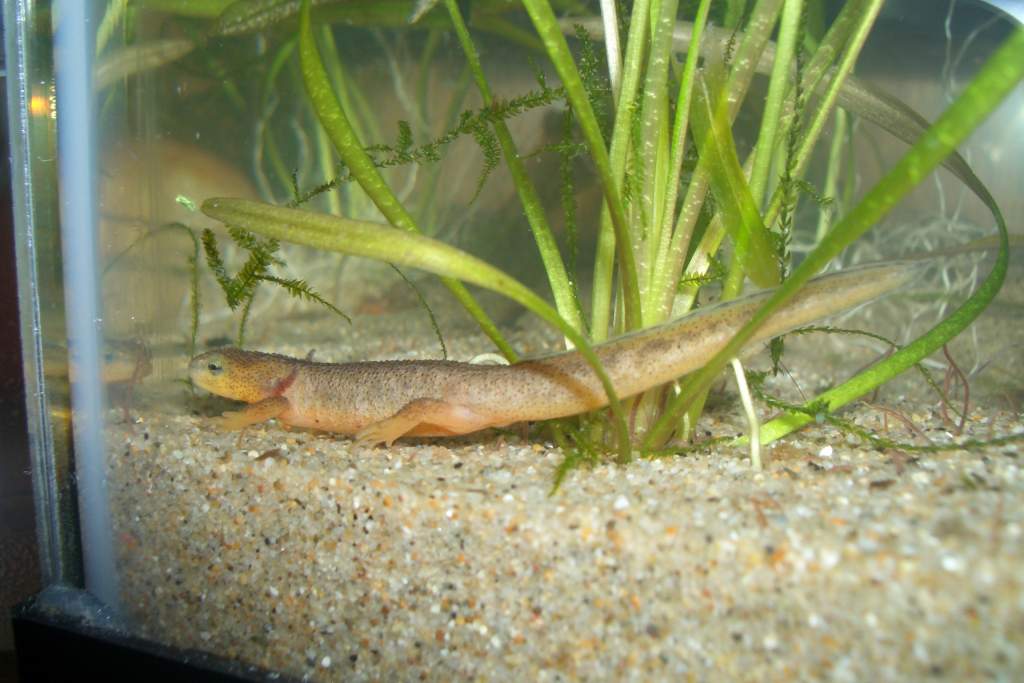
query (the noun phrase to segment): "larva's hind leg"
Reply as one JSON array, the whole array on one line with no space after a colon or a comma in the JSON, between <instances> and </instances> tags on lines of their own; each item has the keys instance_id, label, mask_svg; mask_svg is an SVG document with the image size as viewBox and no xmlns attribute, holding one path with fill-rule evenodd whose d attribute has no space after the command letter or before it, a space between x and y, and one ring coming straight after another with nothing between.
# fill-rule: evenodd
<instances>
[{"instance_id":1,"label":"larva's hind leg","mask_svg":"<svg viewBox=\"0 0 1024 683\"><path fill-rule=\"evenodd\" d=\"M403 436L446 436L470 433L497 424L490 418L480 414L468 407L436 399L421 398L410 402L392 416L363 428L354 436L358 445L373 446L384 442L388 447L397 439Z\"/></svg>"}]
</instances>

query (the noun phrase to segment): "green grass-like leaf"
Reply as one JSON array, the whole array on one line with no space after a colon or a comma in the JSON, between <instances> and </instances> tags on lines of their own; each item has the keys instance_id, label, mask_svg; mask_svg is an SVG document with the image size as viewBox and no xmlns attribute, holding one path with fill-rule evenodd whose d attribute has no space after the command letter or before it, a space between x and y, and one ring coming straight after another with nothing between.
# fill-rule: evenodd
<instances>
[{"instance_id":1,"label":"green grass-like leaf","mask_svg":"<svg viewBox=\"0 0 1024 683\"><path fill-rule=\"evenodd\" d=\"M481 137L477 138L485 152L485 162L489 159L488 151L496 167L498 160L498 147L505 160L546 271L556 307L562 317L577 330L582 330L584 326L581 309L570 275L566 271L556 240L548 222L536 188L527 171L521 155L503 118L491 120L491 126L480 130ZM482 67L478 53L455 0L446 0L446 5L457 36L467 60L467 64L486 107L501 109L501 103L494 97ZM543 76L538 76L542 94L549 92ZM483 143L493 138L497 145L490 151Z\"/></svg>"},{"instance_id":2,"label":"green grass-like leaf","mask_svg":"<svg viewBox=\"0 0 1024 683\"><path fill-rule=\"evenodd\" d=\"M548 0L524 0L524 4L552 62L560 76L599 175L615 236L615 247L625 303L624 309L627 327L633 329L639 326L641 310L636 262L633 252L633 232L627 221L622 199L620 184L616 179L599 125L580 75Z\"/></svg>"},{"instance_id":3,"label":"green grass-like leaf","mask_svg":"<svg viewBox=\"0 0 1024 683\"><path fill-rule=\"evenodd\" d=\"M364 149L334 91L318 50L312 29L309 0L302 0L299 25L299 44L300 66L307 93L320 122L351 174L385 217L395 227L418 234L420 230L415 221L384 180L373 161ZM442 281L476 321L484 332L511 362L518 356L492 321L461 283L443 276Z\"/></svg>"},{"instance_id":4,"label":"green grass-like leaf","mask_svg":"<svg viewBox=\"0 0 1024 683\"><path fill-rule=\"evenodd\" d=\"M893 440L879 435L848 420L843 420L830 412L827 400L818 399L803 405L792 404L769 395L763 390L764 374L748 372L747 376L752 392L769 407L804 416L807 422L827 423L845 434L851 435L866 445L879 450L891 450L922 453L933 453L982 448L988 448L1024 440L1024 431L989 439L959 439L947 444L939 444L929 443L924 445Z\"/></svg>"},{"instance_id":5,"label":"green grass-like leaf","mask_svg":"<svg viewBox=\"0 0 1024 683\"><path fill-rule=\"evenodd\" d=\"M986 63L963 92L896 165L843 220L835 226L750 321L705 368L695 374L686 391L675 398L645 440L645 445L652 445L667 437L678 418L693 400L705 390L729 360L734 357L759 326L783 303L791 298L800 287L847 246L867 231L908 192L949 155L1024 77L1024 28L1018 28ZM980 184L970 186L993 212L1000 234L1000 250L993 270L972 296L936 327L884 361L814 400L827 402L832 411L887 381L942 346L970 324L992 300L1001 288L1008 265L1009 242L1004 220L992 197ZM807 423L807 415L788 414L761 427L761 441L767 443Z\"/></svg>"},{"instance_id":6,"label":"green grass-like leaf","mask_svg":"<svg viewBox=\"0 0 1024 683\"><path fill-rule=\"evenodd\" d=\"M736 247L736 259L741 267L740 278L744 272L759 286L766 287L777 285L780 277L777 259L759 210L750 189L737 156L731 132L724 98L698 86L695 90L695 100L690 121L695 133L694 138L701 155L708 158L707 164L712 188L727 229Z\"/></svg>"}]
</instances>

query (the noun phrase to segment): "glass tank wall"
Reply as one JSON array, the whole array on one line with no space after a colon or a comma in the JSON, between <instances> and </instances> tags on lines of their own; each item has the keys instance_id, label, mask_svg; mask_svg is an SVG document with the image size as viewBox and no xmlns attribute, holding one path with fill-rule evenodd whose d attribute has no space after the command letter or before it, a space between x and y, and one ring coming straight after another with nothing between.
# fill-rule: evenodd
<instances>
[{"instance_id":1,"label":"glass tank wall","mask_svg":"<svg viewBox=\"0 0 1024 683\"><path fill-rule=\"evenodd\" d=\"M1024 366L1019 255L1000 230L1022 224L1024 35L1012 15L983 2L756 0L597 2L574 1L146 0L19 2L5 4L20 307L40 550L47 585L85 589L118 630L177 649L206 652L273 675L317 680L816 677L1005 677L1024 666L1020 573L1024 499L1018 462ZM513 369L484 366L598 343L697 309L729 333L683 326L694 373L609 409L598 379L589 417L563 419L547 392ZM830 329L750 344L741 365L716 354L741 327L712 302L780 286L787 292L813 275L896 258L901 264L799 294L819 303ZM614 343L600 356L619 390L673 352L655 338L628 365ZM430 415L376 442L367 427L415 402ZM881 301L858 307L855 292L885 278L913 281ZM474 366L384 364L341 371L327 364L387 359L473 361ZM260 356L196 355L227 346L286 355L294 362ZM565 362L594 377L583 356Z\"/></svg>"}]
</instances>

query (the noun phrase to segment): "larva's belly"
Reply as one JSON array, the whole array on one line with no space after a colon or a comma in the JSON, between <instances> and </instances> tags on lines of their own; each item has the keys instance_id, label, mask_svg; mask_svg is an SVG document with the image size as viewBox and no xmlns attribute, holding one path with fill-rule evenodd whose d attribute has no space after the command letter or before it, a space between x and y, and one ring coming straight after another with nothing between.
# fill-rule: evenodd
<instances>
[{"instance_id":1,"label":"larva's belly","mask_svg":"<svg viewBox=\"0 0 1024 683\"><path fill-rule=\"evenodd\" d=\"M305 408L300 410L291 409L280 416L281 421L293 427L304 428L349 435L353 435L367 425L375 421L366 416L350 413L346 414L335 411L311 408Z\"/></svg>"}]
</instances>

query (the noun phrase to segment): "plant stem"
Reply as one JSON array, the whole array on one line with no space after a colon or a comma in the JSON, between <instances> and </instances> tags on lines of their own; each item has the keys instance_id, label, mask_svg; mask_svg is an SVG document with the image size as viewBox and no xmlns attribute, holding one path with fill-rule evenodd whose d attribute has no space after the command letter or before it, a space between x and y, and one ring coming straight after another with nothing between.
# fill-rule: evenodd
<instances>
[{"instance_id":1,"label":"plant stem","mask_svg":"<svg viewBox=\"0 0 1024 683\"><path fill-rule=\"evenodd\" d=\"M756 471L762 471L762 464L760 453L759 423L741 362L736 357L730 361L733 369L743 408L746 415L750 429L749 445L752 468Z\"/></svg>"}]
</instances>

